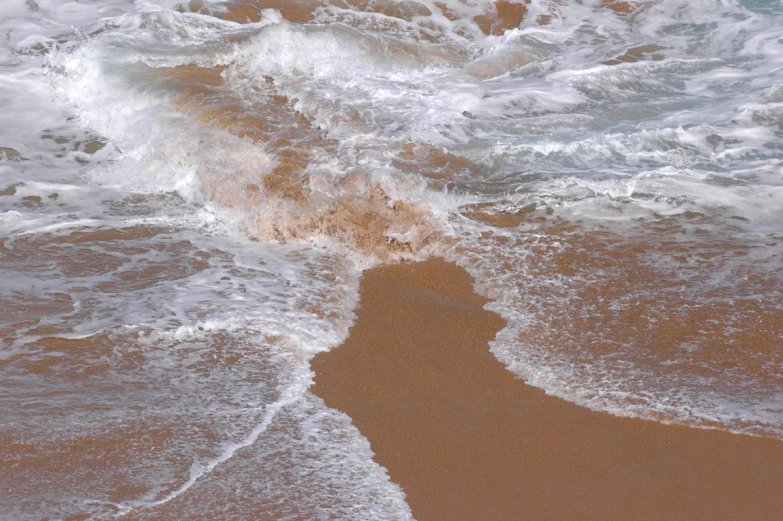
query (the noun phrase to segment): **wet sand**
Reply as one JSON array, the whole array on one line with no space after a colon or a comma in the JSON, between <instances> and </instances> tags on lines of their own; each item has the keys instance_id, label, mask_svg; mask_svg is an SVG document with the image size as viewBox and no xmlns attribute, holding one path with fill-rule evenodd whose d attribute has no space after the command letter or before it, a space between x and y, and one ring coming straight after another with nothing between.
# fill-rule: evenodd
<instances>
[{"instance_id":1,"label":"wet sand","mask_svg":"<svg viewBox=\"0 0 783 521\"><path fill-rule=\"evenodd\" d=\"M783 441L668 425L591 411L546 394L514 377L488 350L488 343L505 323L499 316L483 309L486 300L474 293L467 272L436 258L427 262L370 269L363 277L358 318L347 341L340 347L317 356L311 363L316 375L312 390L331 407L344 411L370 442L377 462L388 469L392 480L401 484L416 519L420 521L441 520L776 520L783 511Z\"/></svg>"}]
</instances>

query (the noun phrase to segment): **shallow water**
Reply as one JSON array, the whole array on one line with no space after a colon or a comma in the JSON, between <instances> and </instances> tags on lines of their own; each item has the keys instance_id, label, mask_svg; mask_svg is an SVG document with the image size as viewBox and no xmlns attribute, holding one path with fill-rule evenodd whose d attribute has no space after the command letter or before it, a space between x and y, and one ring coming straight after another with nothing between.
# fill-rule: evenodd
<instances>
[{"instance_id":1,"label":"shallow water","mask_svg":"<svg viewBox=\"0 0 783 521\"><path fill-rule=\"evenodd\" d=\"M369 446L344 415L328 409L308 391L312 354L339 345L352 323L361 270L380 263L441 255L467 268L508 324L491 347L496 356L532 385L600 411L783 438L783 209L783 63L780 2L549 2L304 0L233 3L7 1L0 9L0 303L0 360L1 518L18 519L178 518L188 516L234 519L251 510L275 519L403 519L411 516L401 491L371 459Z\"/></svg>"}]
</instances>

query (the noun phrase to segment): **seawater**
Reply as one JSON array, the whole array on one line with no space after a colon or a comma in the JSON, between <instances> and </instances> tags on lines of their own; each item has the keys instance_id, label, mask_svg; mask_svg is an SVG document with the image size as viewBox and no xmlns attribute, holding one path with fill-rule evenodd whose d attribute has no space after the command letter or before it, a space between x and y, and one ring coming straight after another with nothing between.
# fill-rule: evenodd
<instances>
[{"instance_id":1,"label":"seawater","mask_svg":"<svg viewBox=\"0 0 783 521\"><path fill-rule=\"evenodd\" d=\"M369 445L348 419L309 393L309 358L344 341L354 317L361 271L378 264L442 256L466 268L508 324L490 347L496 356L526 381L573 402L615 414L783 438L783 31L783 5L770 1L663 1L621 2L316 0L230 2L9 0L0 7L0 327L0 519L242 519L250 510L271 519L410 519L403 493L373 461Z\"/></svg>"}]
</instances>

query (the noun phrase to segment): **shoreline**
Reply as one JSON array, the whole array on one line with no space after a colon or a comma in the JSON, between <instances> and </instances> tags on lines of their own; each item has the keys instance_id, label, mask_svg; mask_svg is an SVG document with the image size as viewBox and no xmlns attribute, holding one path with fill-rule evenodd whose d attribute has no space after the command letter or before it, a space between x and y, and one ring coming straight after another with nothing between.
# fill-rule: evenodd
<instances>
[{"instance_id":1,"label":"shoreline","mask_svg":"<svg viewBox=\"0 0 783 521\"><path fill-rule=\"evenodd\" d=\"M370 443L376 460L403 489L415 518L421 521L447 520L590 519L773 520L783 511L783 496L778 489L783 480L783 441L612 416L553 397L513 376L490 352L487 344L505 324L499 316L482 308L487 300L473 292L473 282L466 271L439 258L371 269L363 274L356 322L344 344L311 360L316 375L311 390L329 406L347 414Z\"/></svg>"}]
</instances>

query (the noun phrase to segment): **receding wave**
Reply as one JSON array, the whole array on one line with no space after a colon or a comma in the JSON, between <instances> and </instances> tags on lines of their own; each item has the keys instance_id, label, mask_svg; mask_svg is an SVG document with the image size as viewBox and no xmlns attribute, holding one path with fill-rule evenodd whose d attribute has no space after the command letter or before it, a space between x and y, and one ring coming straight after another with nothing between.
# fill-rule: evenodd
<instances>
[{"instance_id":1,"label":"receding wave","mask_svg":"<svg viewBox=\"0 0 783 521\"><path fill-rule=\"evenodd\" d=\"M29 3L0 5L0 95L5 101L0 116L0 368L4 447L3 471L26 458L36 463L18 480L0 471L0 485L23 517L194 517L188 491L260 505L276 519L316 518L325 503L342 519L410 519L403 493L371 459L368 446L346 418L328 410L307 392L310 357L343 342L353 321L362 270L375 264L442 256L465 267L508 325L491 345L492 352L525 381L593 409L675 423L783 438L780 346L783 342L781 259L783 98L780 7L768 2L569 2L538 0L255 0L226 2L161 0L155 2ZM84 492L68 474L69 454L111 462L112 469L91 474L79 466ZM241 491L235 476L265 475Z\"/></svg>"}]
</instances>

